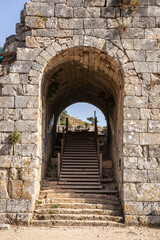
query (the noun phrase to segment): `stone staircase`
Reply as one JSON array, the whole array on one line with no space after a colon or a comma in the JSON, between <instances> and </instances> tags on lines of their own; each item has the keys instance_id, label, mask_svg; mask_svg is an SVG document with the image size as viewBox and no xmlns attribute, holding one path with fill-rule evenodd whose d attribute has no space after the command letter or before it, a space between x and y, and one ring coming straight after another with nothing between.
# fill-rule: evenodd
<instances>
[{"instance_id":1,"label":"stone staircase","mask_svg":"<svg viewBox=\"0 0 160 240\"><path fill-rule=\"evenodd\" d=\"M99 170L98 160L97 153L95 136L93 132L72 132L68 133L65 144L60 176L59 183L62 189L75 189L75 192L79 193L82 192L89 192L93 190L102 190L102 186L100 181Z\"/></svg>"},{"instance_id":2,"label":"stone staircase","mask_svg":"<svg viewBox=\"0 0 160 240\"><path fill-rule=\"evenodd\" d=\"M31 224L35 226L109 226L123 226L123 219L121 207L116 186L112 179L102 179L102 182L100 181L99 168L96 147L96 143L94 133L87 132L89 133L68 133L67 139L66 139L59 181L52 178L44 180L38 202L37 200L33 218Z\"/></svg>"}]
</instances>

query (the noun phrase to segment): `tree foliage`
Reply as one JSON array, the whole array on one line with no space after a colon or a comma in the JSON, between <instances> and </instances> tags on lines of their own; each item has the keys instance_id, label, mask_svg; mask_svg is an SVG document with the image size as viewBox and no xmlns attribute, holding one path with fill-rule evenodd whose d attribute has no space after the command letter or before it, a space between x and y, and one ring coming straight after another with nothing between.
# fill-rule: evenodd
<instances>
[{"instance_id":1,"label":"tree foliage","mask_svg":"<svg viewBox=\"0 0 160 240\"><path fill-rule=\"evenodd\" d=\"M92 125L94 125L94 123L95 119L93 117L90 117L86 119L91 122Z\"/></svg>"}]
</instances>

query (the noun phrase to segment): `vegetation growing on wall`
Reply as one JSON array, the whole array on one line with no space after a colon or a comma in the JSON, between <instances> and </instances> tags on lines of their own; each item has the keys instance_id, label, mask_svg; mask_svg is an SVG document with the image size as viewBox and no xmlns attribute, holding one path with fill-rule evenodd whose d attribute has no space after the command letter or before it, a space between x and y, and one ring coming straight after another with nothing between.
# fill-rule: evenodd
<instances>
[{"instance_id":1,"label":"vegetation growing on wall","mask_svg":"<svg viewBox=\"0 0 160 240\"><path fill-rule=\"evenodd\" d=\"M140 0L119 0L121 10L122 9L128 9L132 11L134 11L140 4Z\"/></svg>"},{"instance_id":2,"label":"vegetation growing on wall","mask_svg":"<svg viewBox=\"0 0 160 240\"><path fill-rule=\"evenodd\" d=\"M17 129L15 129L9 137L9 144L14 145L18 143L21 139L21 136Z\"/></svg>"}]
</instances>

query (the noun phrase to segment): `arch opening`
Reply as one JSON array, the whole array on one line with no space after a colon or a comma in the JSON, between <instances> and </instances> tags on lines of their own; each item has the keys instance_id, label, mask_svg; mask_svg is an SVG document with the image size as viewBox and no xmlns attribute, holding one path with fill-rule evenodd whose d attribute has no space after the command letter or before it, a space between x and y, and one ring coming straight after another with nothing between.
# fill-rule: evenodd
<instances>
[{"instance_id":1,"label":"arch opening","mask_svg":"<svg viewBox=\"0 0 160 240\"><path fill-rule=\"evenodd\" d=\"M45 175L48 163L53 155L53 151L56 141L56 132L58 117L62 111L72 104L79 102L86 102L92 104L101 110L106 118L107 121L108 131L107 141L110 152L109 156L107 160L111 160L114 164L114 175L118 184L121 183L121 165L122 143L122 117L123 83L123 79L121 69L106 53L96 49L88 47L75 47L61 52L52 59L50 61L47 66L43 75L42 84L42 131L43 153L42 176L43 178Z\"/></svg>"}]
</instances>

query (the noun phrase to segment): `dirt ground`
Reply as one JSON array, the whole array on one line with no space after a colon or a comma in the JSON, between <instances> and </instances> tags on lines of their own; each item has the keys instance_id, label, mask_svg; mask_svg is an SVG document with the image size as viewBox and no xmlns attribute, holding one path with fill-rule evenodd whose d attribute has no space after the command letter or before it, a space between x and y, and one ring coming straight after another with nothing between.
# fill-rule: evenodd
<instances>
[{"instance_id":1,"label":"dirt ground","mask_svg":"<svg viewBox=\"0 0 160 240\"><path fill-rule=\"evenodd\" d=\"M160 229L149 228L127 227L126 228L108 227L102 228L98 227L92 228L94 227L83 227L79 228L75 227L47 228L35 228L19 227L17 228L12 228L9 230L1 230L0 233L0 240L160 240Z\"/></svg>"}]
</instances>

